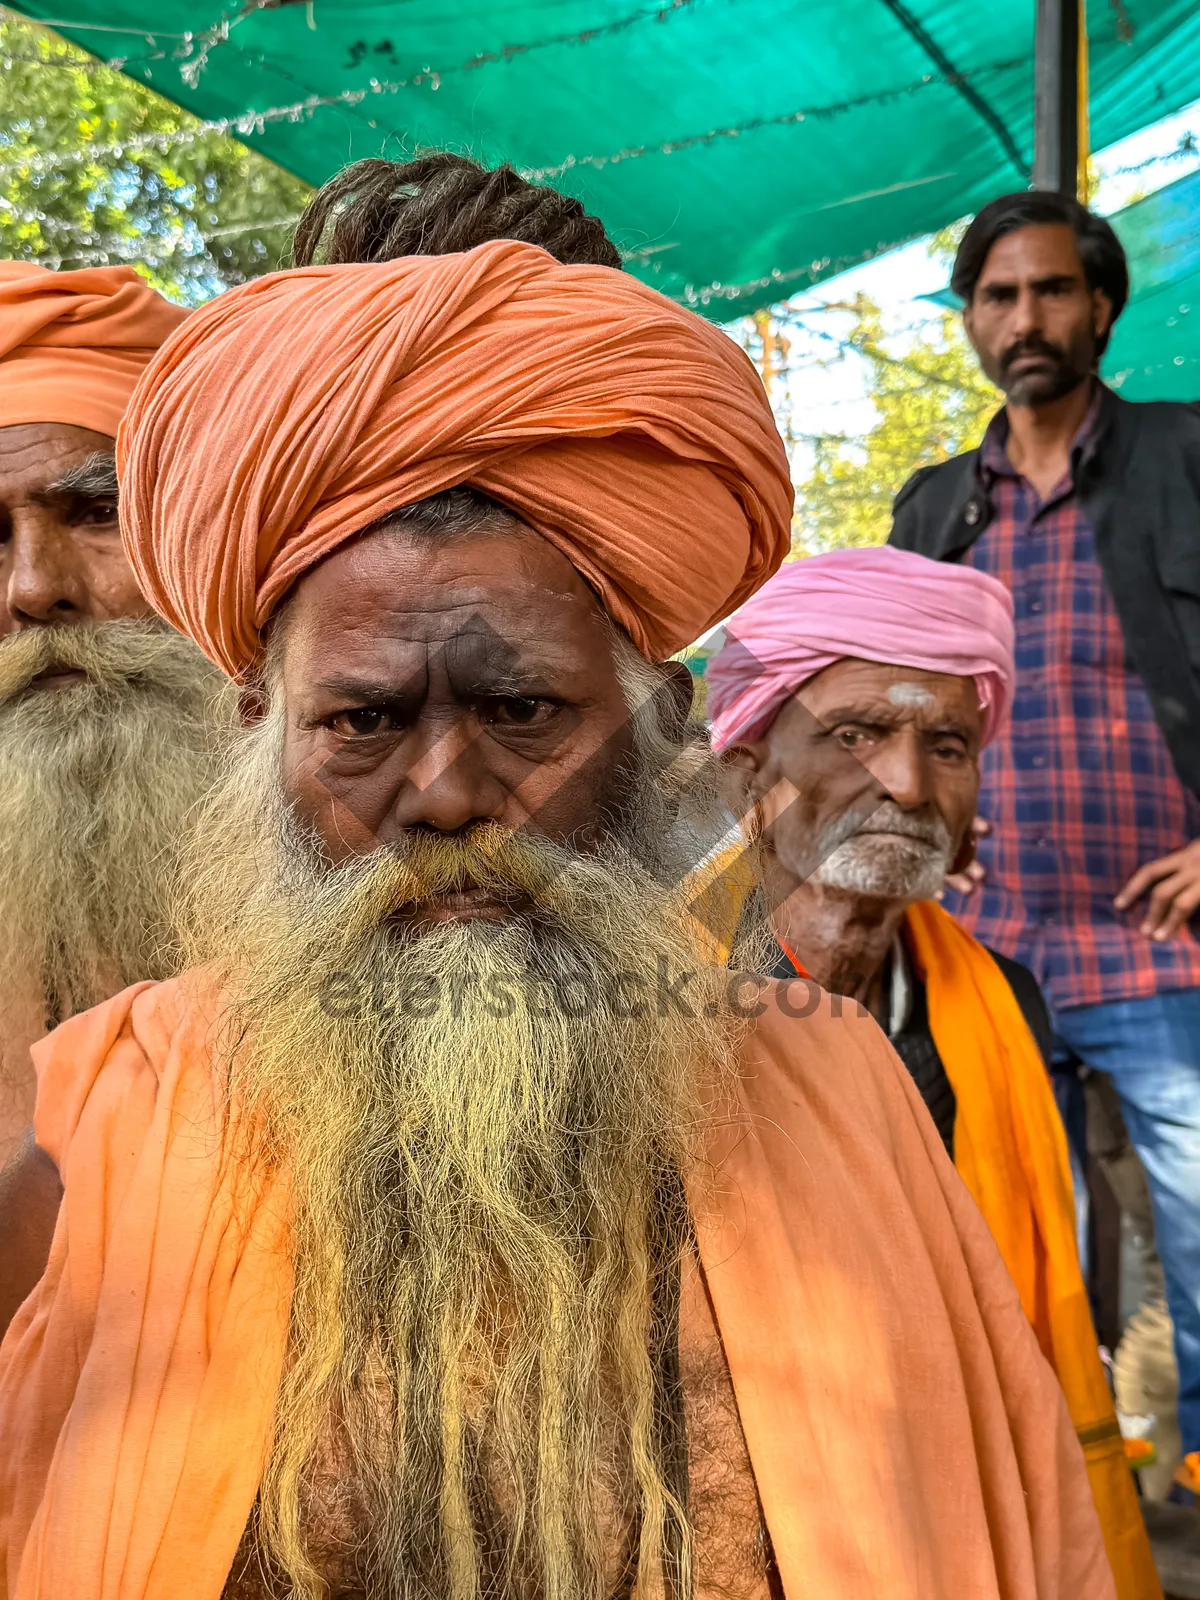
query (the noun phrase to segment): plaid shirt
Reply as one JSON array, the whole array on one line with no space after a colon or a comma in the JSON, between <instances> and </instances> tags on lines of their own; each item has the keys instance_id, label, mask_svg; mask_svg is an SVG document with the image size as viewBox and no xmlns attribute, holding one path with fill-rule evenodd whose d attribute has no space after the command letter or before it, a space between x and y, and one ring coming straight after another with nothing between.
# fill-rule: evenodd
<instances>
[{"instance_id":1,"label":"plaid shirt","mask_svg":"<svg viewBox=\"0 0 1200 1600\"><path fill-rule=\"evenodd\" d=\"M1191 932L1159 944L1138 932L1146 901L1118 914L1111 902L1137 868L1200 837L1200 802L1178 779L1143 683L1127 665L1121 626L1095 553L1093 531L1075 496L1073 478L1092 443L1099 393L1072 447L1068 474L1041 503L1033 486L1013 469L1006 454L1008 419L1003 410L991 421L980 454L980 476L994 506L993 520L963 559L1001 580L1014 595L1017 685L1010 726L983 754L979 812L994 828L978 845L986 880L968 901L948 894L947 906L982 941L1032 969L1054 1007L1062 1008L1137 998L1200 984L1200 946Z\"/></svg>"}]
</instances>

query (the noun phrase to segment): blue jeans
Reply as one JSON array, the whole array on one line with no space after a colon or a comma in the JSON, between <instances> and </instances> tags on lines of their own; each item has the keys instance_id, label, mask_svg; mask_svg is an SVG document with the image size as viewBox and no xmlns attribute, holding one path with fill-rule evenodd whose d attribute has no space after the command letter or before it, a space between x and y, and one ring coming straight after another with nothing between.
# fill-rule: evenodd
<instances>
[{"instance_id":1,"label":"blue jeans","mask_svg":"<svg viewBox=\"0 0 1200 1600\"><path fill-rule=\"evenodd\" d=\"M1119 1096L1130 1139L1145 1168L1154 1214L1157 1246L1164 1273L1168 1305L1174 1325L1175 1350L1179 1374L1179 1421L1185 1451L1200 1450L1200 987L1166 992L1153 997L1057 1010L1053 1016L1056 1047L1109 1076Z\"/></svg>"}]
</instances>

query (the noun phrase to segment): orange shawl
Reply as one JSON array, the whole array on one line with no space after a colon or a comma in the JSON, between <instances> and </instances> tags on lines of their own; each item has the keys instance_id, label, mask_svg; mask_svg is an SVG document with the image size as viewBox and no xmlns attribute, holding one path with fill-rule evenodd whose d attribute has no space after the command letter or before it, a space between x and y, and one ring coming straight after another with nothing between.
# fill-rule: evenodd
<instances>
[{"instance_id":1,"label":"orange shawl","mask_svg":"<svg viewBox=\"0 0 1200 1600\"><path fill-rule=\"evenodd\" d=\"M984 948L937 905L927 901L909 909L905 934L927 992L931 1032L956 1095L955 1164L990 1227L1045 1356L1057 1374L1087 1460L1089 1475L1120 1600L1161 1600L1161 1590L1125 1457L1078 1262L1072 1186L1065 1135L1041 1056L1008 983ZM726 961L755 875L750 854L739 841L716 855L696 872L690 908L697 945L708 960Z\"/></svg>"},{"instance_id":2,"label":"orange shawl","mask_svg":"<svg viewBox=\"0 0 1200 1600\"><path fill-rule=\"evenodd\" d=\"M1088 1470L1121 1600L1162 1596L1097 1344L1077 1251L1072 1185L1066 1138L1042 1058L1008 982L985 949L935 903L913 905L906 917L905 937L927 992L931 1032L957 1099L954 1145L955 1164L995 1237L1042 1350L1057 1373L1088 1464Z\"/></svg>"},{"instance_id":3,"label":"orange shawl","mask_svg":"<svg viewBox=\"0 0 1200 1600\"><path fill-rule=\"evenodd\" d=\"M827 996L803 1020L787 1014L773 988L742 1053L741 1114L713 1130L714 1186L693 1195L702 1260L785 1593L846 1600L1115 1600L1078 1441L987 1229L946 1157L910 1079L869 1018L832 1018ZM37 1139L58 1163L66 1189L47 1269L0 1346L0 1598L12 1600L218 1600L258 1488L285 1341L289 1276L283 1194L269 1189L236 1221L216 1126L204 1014L187 1004L185 980L137 987L68 1022L34 1049L40 1076Z\"/></svg>"}]
</instances>

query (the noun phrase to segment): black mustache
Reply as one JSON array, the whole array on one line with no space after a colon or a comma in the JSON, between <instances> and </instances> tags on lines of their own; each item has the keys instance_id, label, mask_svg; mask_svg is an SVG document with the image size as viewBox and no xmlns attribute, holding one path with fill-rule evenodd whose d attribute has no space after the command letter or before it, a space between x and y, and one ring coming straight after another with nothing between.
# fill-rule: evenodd
<instances>
[{"instance_id":1,"label":"black mustache","mask_svg":"<svg viewBox=\"0 0 1200 1600\"><path fill-rule=\"evenodd\" d=\"M1033 335L1021 340L1009 348L1003 356L1001 365L1005 370L1016 360L1024 356L1034 355L1043 356L1055 361L1062 361L1066 355L1064 350L1039 336Z\"/></svg>"}]
</instances>

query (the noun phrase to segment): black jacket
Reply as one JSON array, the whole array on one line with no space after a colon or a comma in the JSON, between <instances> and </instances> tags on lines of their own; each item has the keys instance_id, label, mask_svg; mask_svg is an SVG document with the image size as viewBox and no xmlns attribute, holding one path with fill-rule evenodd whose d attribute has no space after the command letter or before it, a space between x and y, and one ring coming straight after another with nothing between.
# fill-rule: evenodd
<instances>
[{"instance_id":1,"label":"black jacket","mask_svg":"<svg viewBox=\"0 0 1200 1600\"><path fill-rule=\"evenodd\" d=\"M1173 402L1130 403L1104 388L1095 433L1071 468L1082 508L1093 527L1097 556L1120 619L1129 664L1143 680L1178 773L1185 786L1200 795L1200 406ZM921 469L904 485L895 501L891 544L941 560L959 560L988 524L994 512L981 477L978 451L971 451L944 463Z\"/></svg>"}]
</instances>

